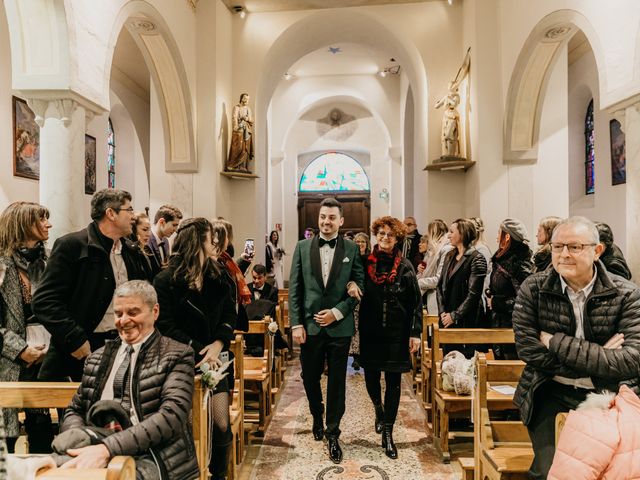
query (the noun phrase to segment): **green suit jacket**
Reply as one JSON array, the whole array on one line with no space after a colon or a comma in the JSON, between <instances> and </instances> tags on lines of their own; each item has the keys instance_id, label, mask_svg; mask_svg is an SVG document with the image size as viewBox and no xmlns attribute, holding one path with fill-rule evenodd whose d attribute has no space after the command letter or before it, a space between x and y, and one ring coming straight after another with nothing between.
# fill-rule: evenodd
<instances>
[{"instance_id":1,"label":"green suit jacket","mask_svg":"<svg viewBox=\"0 0 640 480\"><path fill-rule=\"evenodd\" d=\"M323 283L319 244L319 236L312 239L304 240L298 242L293 256L290 274L289 291L289 317L291 326L303 325L308 335L318 335L322 328L314 320L313 315L324 309L336 308L342 313L344 318L325 327L327 334L333 337L343 337L352 336L355 332L353 311L358 301L347 294L347 283L353 281L363 290L364 272L357 244L338 235L338 237L330 272L326 288Z\"/></svg>"}]
</instances>

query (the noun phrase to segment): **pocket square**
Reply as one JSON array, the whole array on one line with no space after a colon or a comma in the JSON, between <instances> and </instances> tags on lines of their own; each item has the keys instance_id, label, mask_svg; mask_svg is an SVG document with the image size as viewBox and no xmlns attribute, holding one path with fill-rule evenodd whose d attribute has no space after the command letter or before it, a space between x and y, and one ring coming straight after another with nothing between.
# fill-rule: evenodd
<instances>
[{"instance_id":1,"label":"pocket square","mask_svg":"<svg viewBox=\"0 0 640 480\"><path fill-rule=\"evenodd\" d=\"M343 259L343 263L347 263L351 260L347 257L346 257Z\"/></svg>"}]
</instances>

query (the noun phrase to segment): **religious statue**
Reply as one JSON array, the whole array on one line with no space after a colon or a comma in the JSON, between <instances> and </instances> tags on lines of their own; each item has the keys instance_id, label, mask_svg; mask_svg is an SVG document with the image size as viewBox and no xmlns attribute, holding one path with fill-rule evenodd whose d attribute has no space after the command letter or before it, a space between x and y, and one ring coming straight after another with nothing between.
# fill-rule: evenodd
<instances>
[{"instance_id":1,"label":"religious statue","mask_svg":"<svg viewBox=\"0 0 640 480\"><path fill-rule=\"evenodd\" d=\"M346 113L340 109L334 107L324 117L320 118L316 121L316 129L318 134L322 137L329 140L344 141L353 135L358 126L355 116Z\"/></svg>"},{"instance_id":2,"label":"religious statue","mask_svg":"<svg viewBox=\"0 0 640 480\"><path fill-rule=\"evenodd\" d=\"M441 135L442 157L457 157L460 155L459 134L459 115L457 108L461 98L457 92L457 86L454 90L454 82L449 82L449 92L441 99L436 103L435 108L444 107Z\"/></svg>"},{"instance_id":3,"label":"religious statue","mask_svg":"<svg viewBox=\"0 0 640 480\"><path fill-rule=\"evenodd\" d=\"M470 48L466 54L464 61L453 81L449 82L448 89L448 93L435 104L435 108L444 107L441 135L442 159L460 158L460 117L457 108L460 102L460 96L458 92L459 85L469 72L470 60Z\"/></svg>"},{"instance_id":4,"label":"religious statue","mask_svg":"<svg viewBox=\"0 0 640 480\"><path fill-rule=\"evenodd\" d=\"M232 114L232 136L230 149L225 170L234 172L251 173L249 169L249 161L254 158L253 139L253 122L251 110L248 104L250 96L246 93L242 93L239 102L233 109Z\"/></svg>"}]
</instances>

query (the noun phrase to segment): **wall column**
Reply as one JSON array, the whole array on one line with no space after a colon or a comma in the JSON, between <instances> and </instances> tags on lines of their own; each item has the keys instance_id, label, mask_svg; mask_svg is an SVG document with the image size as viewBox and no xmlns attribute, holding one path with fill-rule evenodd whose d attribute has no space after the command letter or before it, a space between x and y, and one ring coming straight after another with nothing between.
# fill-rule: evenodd
<instances>
[{"instance_id":1,"label":"wall column","mask_svg":"<svg viewBox=\"0 0 640 480\"><path fill-rule=\"evenodd\" d=\"M615 118L620 122L626 138L626 237L627 252L626 259L633 276L633 280L637 282L640 277L640 243L638 239L640 235L640 103L636 103L614 113Z\"/></svg>"},{"instance_id":2,"label":"wall column","mask_svg":"<svg viewBox=\"0 0 640 480\"><path fill-rule=\"evenodd\" d=\"M39 202L50 210L52 227L50 231L49 245L61 236L86 226L88 219L84 218L82 206L84 202L84 147L85 129L87 121L85 108L73 99L39 99L28 99L29 105L35 113L36 121L40 127L40 163Z\"/></svg>"}]
</instances>

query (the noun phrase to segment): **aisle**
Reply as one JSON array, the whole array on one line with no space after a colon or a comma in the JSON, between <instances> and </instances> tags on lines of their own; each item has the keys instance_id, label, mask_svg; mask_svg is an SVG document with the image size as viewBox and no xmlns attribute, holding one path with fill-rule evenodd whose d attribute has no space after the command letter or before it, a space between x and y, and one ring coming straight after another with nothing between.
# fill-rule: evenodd
<instances>
[{"instance_id":1,"label":"aisle","mask_svg":"<svg viewBox=\"0 0 640 480\"><path fill-rule=\"evenodd\" d=\"M454 467L440 463L431 441L431 434L425 429L425 418L418 403L412 395L407 381L403 381L403 391L398 419L393 433L399 452L398 460L387 459L380 445L380 435L375 434L373 427L374 413L365 388L362 370L355 372L349 367L347 379L347 395L346 412L341 424L341 443L344 453L344 461L339 465L334 465L328 458L325 442L314 442L311 433L311 420L300 374L299 362L296 358L287 370L287 382L257 458L251 476L251 480L340 480L344 479L379 480L400 480L417 479L450 480L460 478Z\"/></svg>"}]
</instances>

